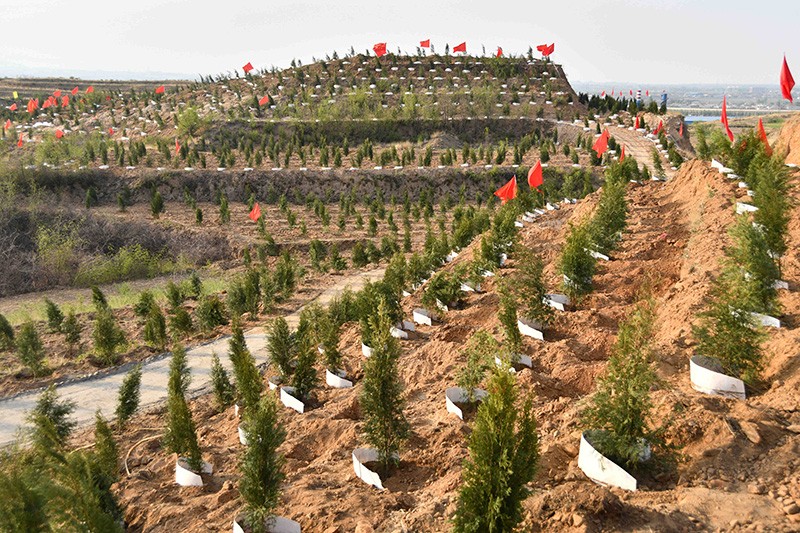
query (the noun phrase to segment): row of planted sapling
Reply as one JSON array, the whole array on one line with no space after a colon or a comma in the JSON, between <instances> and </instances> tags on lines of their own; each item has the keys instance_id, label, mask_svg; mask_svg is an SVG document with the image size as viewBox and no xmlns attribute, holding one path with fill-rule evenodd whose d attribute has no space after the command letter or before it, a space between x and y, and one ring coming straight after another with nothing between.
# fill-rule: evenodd
<instances>
[{"instance_id":1,"label":"row of planted sapling","mask_svg":"<svg viewBox=\"0 0 800 533\"><path fill-rule=\"evenodd\" d=\"M753 192L752 203L737 203L738 217L729 230L731 243L725 250L721 273L714 280L706 306L693 330L697 343L694 356L690 359L690 380L694 388L701 392L745 399L748 389L757 390L761 388L764 363L763 343L767 336L765 327L781 328L778 290L789 287L781 278L781 259L788 247L786 236L792 206L788 173L782 154L773 154L768 145L754 133L744 135L734 144L715 144L723 159L733 166ZM739 205L746 205L751 209L740 209Z\"/></svg>"}]
</instances>

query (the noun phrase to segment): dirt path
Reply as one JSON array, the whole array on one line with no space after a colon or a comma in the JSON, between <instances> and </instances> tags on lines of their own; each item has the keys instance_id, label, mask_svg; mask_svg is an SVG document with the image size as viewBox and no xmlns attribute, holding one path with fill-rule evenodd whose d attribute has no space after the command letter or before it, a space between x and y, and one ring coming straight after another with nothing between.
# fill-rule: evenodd
<instances>
[{"instance_id":1,"label":"dirt path","mask_svg":"<svg viewBox=\"0 0 800 533\"><path fill-rule=\"evenodd\" d=\"M108 373L58 386L57 390L61 398L75 402L74 419L81 425L91 422L98 410L107 418L113 416L116 405L117 392L128 368L123 366ZM224 336L211 342L194 347L187 352L192 378L190 393L195 394L209 386L212 357L217 354L225 366L231 368L227 357L229 336ZM37 390L0 401L0 447L12 443L25 423L25 416L34 406L39 395ZM166 397L170 358L165 354L160 357L152 359L143 366L142 374L140 409L162 402ZM384 272L383 268L360 272L344 278L334 285L326 289L312 301L325 304L348 287L356 291L369 280L373 281L381 278ZM246 343L258 363L266 362L266 335L262 327L257 327L245 332ZM302 307L286 317L291 325L296 327Z\"/></svg>"},{"instance_id":2,"label":"dirt path","mask_svg":"<svg viewBox=\"0 0 800 533\"><path fill-rule=\"evenodd\" d=\"M641 133L635 131L631 131L627 128L614 125L609 128L609 131L619 144L625 145L626 155L634 157L638 163L647 166L651 174L655 176L655 171L652 156L653 149L657 146L654 142ZM659 153L661 160L667 179L671 179L677 173L671 169L671 164L666 158L663 153Z\"/></svg>"}]
</instances>

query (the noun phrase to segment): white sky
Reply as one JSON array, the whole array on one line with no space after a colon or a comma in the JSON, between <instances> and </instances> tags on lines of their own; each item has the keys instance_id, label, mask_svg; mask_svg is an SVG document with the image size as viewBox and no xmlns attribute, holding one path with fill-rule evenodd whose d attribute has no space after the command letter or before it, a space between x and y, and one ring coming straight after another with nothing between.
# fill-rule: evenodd
<instances>
[{"instance_id":1,"label":"white sky","mask_svg":"<svg viewBox=\"0 0 800 533\"><path fill-rule=\"evenodd\" d=\"M555 41L554 61L561 63L572 81L627 81L657 83L777 84L782 57L785 52L791 67L800 75L800 41L797 37L800 8L798 0L534 0L521 1L427 0L259 0L72 0L68 2L52 0L3 1L0 29L0 76L38 75L159 78L163 76L197 78L198 74L215 74L239 68L250 60L256 68L274 65L285 68L294 56L306 62L334 51L365 50L378 41L387 41L390 50L414 51L420 39L430 38L438 52L466 40L470 53L480 53L482 43L490 54L500 45L506 53L524 53L532 45Z\"/></svg>"}]
</instances>

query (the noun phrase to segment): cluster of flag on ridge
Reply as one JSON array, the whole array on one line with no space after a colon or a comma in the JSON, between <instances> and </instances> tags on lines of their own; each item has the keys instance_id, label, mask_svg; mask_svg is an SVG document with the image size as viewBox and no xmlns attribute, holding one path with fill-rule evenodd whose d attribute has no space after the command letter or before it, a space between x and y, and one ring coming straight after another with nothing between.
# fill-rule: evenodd
<instances>
[{"instance_id":1,"label":"cluster of flag on ridge","mask_svg":"<svg viewBox=\"0 0 800 533\"><path fill-rule=\"evenodd\" d=\"M549 45L545 44L539 45L535 48L545 57L549 57L554 52L555 44L553 43ZM373 45L373 50L377 57L381 57L387 53L387 42L380 42ZM455 53L467 53L467 45L465 41L453 47L452 51ZM431 48L431 39L427 39L420 41L420 48L427 49ZM502 47L497 47L496 57L503 57L503 51Z\"/></svg>"},{"instance_id":2,"label":"cluster of flag on ridge","mask_svg":"<svg viewBox=\"0 0 800 533\"><path fill-rule=\"evenodd\" d=\"M496 191L495 191L494 195L500 198L502 205L518 196L517 195L518 190L517 183L517 178L515 174L510 180ZM536 165L529 170L527 180L531 190L536 189L538 192L538 188L543 184L543 171L541 161L537 161Z\"/></svg>"}]
</instances>

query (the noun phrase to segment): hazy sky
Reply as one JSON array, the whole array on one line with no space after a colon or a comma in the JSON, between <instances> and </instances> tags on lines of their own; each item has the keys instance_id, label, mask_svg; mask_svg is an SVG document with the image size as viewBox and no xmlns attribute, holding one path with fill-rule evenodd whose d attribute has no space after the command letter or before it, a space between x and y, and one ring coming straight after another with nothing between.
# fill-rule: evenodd
<instances>
[{"instance_id":1,"label":"hazy sky","mask_svg":"<svg viewBox=\"0 0 800 533\"><path fill-rule=\"evenodd\" d=\"M228 0L71 0L26 0L6 3L0 24L0 76L49 75L88 77L189 77L226 72L251 61L255 67L287 66L294 56L306 62L334 51L364 50L379 41L387 41L390 50L414 50L420 39L430 38L438 51L466 40L469 52L480 52L482 43L490 54L500 45L508 53L521 53L542 42L556 42L554 61L563 64L569 78L576 81L628 81L655 84L675 83L776 84L783 53L800 75L800 40L798 36L798 0L540 0L536 1L364 0Z\"/></svg>"}]
</instances>

